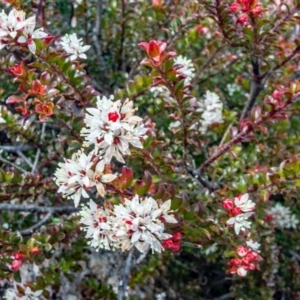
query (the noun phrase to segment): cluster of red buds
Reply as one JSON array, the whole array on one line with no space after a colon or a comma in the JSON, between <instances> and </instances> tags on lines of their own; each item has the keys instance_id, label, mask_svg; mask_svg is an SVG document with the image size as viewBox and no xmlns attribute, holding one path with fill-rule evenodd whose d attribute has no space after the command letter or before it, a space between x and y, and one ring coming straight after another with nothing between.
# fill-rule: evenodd
<instances>
[{"instance_id":1,"label":"cluster of red buds","mask_svg":"<svg viewBox=\"0 0 300 300\"><path fill-rule=\"evenodd\" d=\"M14 272L18 271L22 266L25 261L26 261L26 256L20 251L19 251L13 254L13 260L11 264L11 270ZM30 254L34 256L38 255L40 253L40 249L38 247L34 247L30 250Z\"/></svg>"},{"instance_id":2,"label":"cluster of red buds","mask_svg":"<svg viewBox=\"0 0 300 300\"><path fill-rule=\"evenodd\" d=\"M18 271L21 267L22 266L25 259L25 257L23 253L19 251L15 253L14 252L13 258L14 256L14 259L11 264L11 270L14 272Z\"/></svg>"},{"instance_id":3,"label":"cluster of red buds","mask_svg":"<svg viewBox=\"0 0 300 300\"><path fill-rule=\"evenodd\" d=\"M20 82L18 90L27 94L23 97L15 96L16 95L11 96L7 99L6 103L11 104L19 104L20 106L16 107L16 110L20 112L23 116L27 116L33 113L30 108L30 106L33 106L35 111L39 116L39 120L43 121L47 118L53 114L54 104L49 98L57 94L59 90L52 88L48 89L50 79L47 73L42 74L40 80L36 79L31 81L27 79L30 77L30 73L32 72L27 70L22 62L20 63L8 68L9 72L15 77L14 82Z\"/></svg>"},{"instance_id":4,"label":"cluster of red buds","mask_svg":"<svg viewBox=\"0 0 300 300\"><path fill-rule=\"evenodd\" d=\"M174 252L178 252L180 249L180 243L182 236L180 232L175 232L174 234L173 232L172 238L165 240L162 244L165 249L168 249Z\"/></svg>"},{"instance_id":5,"label":"cluster of red buds","mask_svg":"<svg viewBox=\"0 0 300 300\"><path fill-rule=\"evenodd\" d=\"M251 224L248 220L249 217L253 215L253 211L255 210L255 203L249 198L249 194L245 193L247 194L241 195L240 195L234 198L234 201L227 199L226 199L222 201L222 205L227 211L228 216L230 217L226 223L229 227L234 227L235 233L238 235L240 232L250 228Z\"/></svg>"},{"instance_id":6,"label":"cluster of red buds","mask_svg":"<svg viewBox=\"0 0 300 300\"><path fill-rule=\"evenodd\" d=\"M237 258L234 258L230 260L227 264L229 268L229 270L231 274L236 274L243 277L246 276L248 271L251 270L255 270L255 269L259 270L259 266L257 262L262 261L262 257L255 251L250 248L249 248L245 246L241 245L239 246L238 246L236 251L238 256Z\"/></svg>"},{"instance_id":7,"label":"cluster of red buds","mask_svg":"<svg viewBox=\"0 0 300 300\"><path fill-rule=\"evenodd\" d=\"M263 15L263 11L262 6L260 2L256 0L236 0L236 2L235 2L230 5L230 9L232 13L238 14L237 23L238 24L242 26L244 26L248 24L249 16L252 17L262 17Z\"/></svg>"}]
</instances>

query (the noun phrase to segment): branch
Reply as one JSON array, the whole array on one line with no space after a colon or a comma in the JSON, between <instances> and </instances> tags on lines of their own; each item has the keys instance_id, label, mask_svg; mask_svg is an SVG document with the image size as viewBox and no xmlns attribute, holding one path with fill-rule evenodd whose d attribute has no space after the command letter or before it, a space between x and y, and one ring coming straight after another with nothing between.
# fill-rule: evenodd
<instances>
[{"instance_id":1,"label":"branch","mask_svg":"<svg viewBox=\"0 0 300 300\"><path fill-rule=\"evenodd\" d=\"M244 108L240 118L240 122L247 117L248 113L252 108L253 107L260 92L262 91L263 87L262 83L262 79L260 75L260 63L258 57L255 56L251 61L253 73L251 83L251 87L249 100L247 102Z\"/></svg>"},{"instance_id":2,"label":"branch","mask_svg":"<svg viewBox=\"0 0 300 300\"><path fill-rule=\"evenodd\" d=\"M133 254L134 248L131 248L131 249L128 254L125 265L122 281L120 283L118 291L118 300L122 300L125 298L126 290L128 283L131 269Z\"/></svg>"},{"instance_id":3,"label":"branch","mask_svg":"<svg viewBox=\"0 0 300 300\"><path fill-rule=\"evenodd\" d=\"M224 154L232 147L236 144L242 141L250 132L254 130L254 128L258 126L266 121L270 119L279 112L281 111L289 105L297 101L300 97L300 92L295 94L294 95L291 99L290 99L285 102L281 107L277 107L272 110L265 115L260 117L257 121L253 122L253 126L249 126L245 127L243 131L238 134L231 140L227 143L222 146L219 150L208 159L200 166L199 171L202 172L209 166L217 159Z\"/></svg>"},{"instance_id":4,"label":"branch","mask_svg":"<svg viewBox=\"0 0 300 300\"><path fill-rule=\"evenodd\" d=\"M0 204L0 211L21 211L32 212L43 213L47 213L51 212L53 214L67 214L77 212L81 210L72 206L50 207L46 207L31 205L25 205L5 204Z\"/></svg>"},{"instance_id":5,"label":"branch","mask_svg":"<svg viewBox=\"0 0 300 300\"><path fill-rule=\"evenodd\" d=\"M0 161L2 161L2 162L12 166L13 167L23 173L27 173L27 172L26 170L11 162L5 159L0 156Z\"/></svg>"},{"instance_id":6,"label":"branch","mask_svg":"<svg viewBox=\"0 0 300 300\"><path fill-rule=\"evenodd\" d=\"M41 153L41 149L39 147L38 149L35 157L34 164L33 163L31 173L32 175L35 171L36 170L39 159ZM46 123L43 123L42 125L42 129L40 141L42 143L44 140L45 133Z\"/></svg>"},{"instance_id":7,"label":"branch","mask_svg":"<svg viewBox=\"0 0 300 300\"><path fill-rule=\"evenodd\" d=\"M97 8L95 26L93 32L93 38L92 36L93 41L97 56L98 62L99 60L100 65L105 66L105 63L102 56L101 42L101 22L102 14L103 0L97 0Z\"/></svg>"},{"instance_id":8,"label":"branch","mask_svg":"<svg viewBox=\"0 0 300 300\"><path fill-rule=\"evenodd\" d=\"M285 58L282 62L275 66L271 69L263 74L262 75L261 77L264 78L265 82L269 77L270 75L279 69L292 59L300 50L300 46L297 46L290 55Z\"/></svg>"},{"instance_id":9,"label":"branch","mask_svg":"<svg viewBox=\"0 0 300 300\"><path fill-rule=\"evenodd\" d=\"M20 233L22 236L26 236L30 235L36 230L40 228L40 227L48 222L52 216L53 215L51 211L49 211L39 222L27 229L20 231Z\"/></svg>"},{"instance_id":10,"label":"branch","mask_svg":"<svg viewBox=\"0 0 300 300\"><path fill-rule=\"evenodd\" d=\"M299 11L299 9L300 5L298 4L292 9L287 11L287 14L281 19L277 22L271 30L269 30L268 35L264 35L264 37L259 42L260 46L261 44L262 46L267 38L272 36L272 34L276 32L281 25L285 25L286 21L291 17L297 12Z\"/></svg>"},{"instance_id":11,"label":"branch","mask_svg":"<svg viewBox=\"0 0 300 300\"><path fill-rule=\"evenodd\" d=\"M3 151L11 152L26 151L34 149L34 147L30 145L7 145L3 146L0 146L0 149L5 150Z\"/></svg>"},{"instance_id":12,"label":"branch","mask_svg":"<svg viewBox=\"0 0 300 300\"><path fill-rule=\"evenodd\" d=\"M193 176L194 178L198 179L198 180L202 185L208 189L210 193L211 193L216 190L220 188L220 185L217 183L208 181L199 170L194 169L190 167L187 167L187 172Z\"/></svg>"},{"instance_id":13,"label":"branch","mask_svg":"<svg viewBox=\"0 0 300 300\"><path fill-rule=\"evenodd\" d=\"M122 15L121 30L120 45L118 63L118 70L123 71L124 63L124 51L125 33L125 29L126 21L125 16L126 4L125 0L121 0L121 11Z\"/></svg>"}]
</instances>

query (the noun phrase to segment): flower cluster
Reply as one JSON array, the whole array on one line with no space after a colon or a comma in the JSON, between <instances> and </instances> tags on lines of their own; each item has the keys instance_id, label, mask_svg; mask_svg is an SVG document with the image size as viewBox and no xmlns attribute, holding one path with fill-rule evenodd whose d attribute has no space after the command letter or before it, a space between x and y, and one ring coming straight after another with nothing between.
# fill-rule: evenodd
<instances>
[{"instance_id":1,"label":"flower cluster","mask_svg":"<svg viewBox=\"0 0 300 300\"><path fill-rule=\"evenodd\" d=\"M231 218L225 223L230 226L234 226L235 233L238 235L240 231L244 231L248 228L249 229L251 225L251 223L252 222L248 221L248 218L253 215L253 211L255 208L255 204L251 199L250 201L249 196L248 194L244 194L237 197L235 197L234 201L227 199L222 202L223 207L227 210L227 214Z\"/></svg>"},{"instance_id":2,"label":"flower cluster","mask_svg":"<svg viewBox=\"0 0 300 300\"><path fill-rule=\"evenodd\" d=\"M20 281L13 280L12 285L10 281L9 285L10 287L6 289L5 294L3 299L10 300L43 300L47 299L42 295L44 290L37 290L34 286L37 277L42 275L39 268L36 264L25 263L18 269L20 276ZM19 251L19 255L21 254Z\"/></svg>"},{"instance_id":3,"label":"flower cluster","mask_svg":"<svg viewBox=\"0 0 300 300\"><path fill-rule=\"evenodd\" d=\"M36 23L36 16L29 17L27 20L25 17L25 12L21 10L12 9L7 15L3 9L0 15L0 49L1 49L7 46L11 46L17 44L22 44L27 45L29 49L34 55L36 51L36 47L34 39L44 39L48 34L44 32L42 28L38 29L35 29Z\"/></svg>"},{"instance_id":4,"label":"flower cluster","mask_svg":"<svg viewBox=\"0 0 300 300\"><path fill-rule=\"evenodd\" d=\"M236 252L238 257L231 259L228 263L229 268L231 274L238 274L238 275L243 277L247 275L248 270L252 270L259 269L259 267L258 262L262 260L262 258L258 253L258 249L260 246L260 244L256 242L255 243L251 240L250 240L246 242L246 243L248 247L241 245L237 247Z\"/></svg>"},{"instance_id":5,"label":"flower cluster","mask_svg":"<svg viewBox=\"0 0 300 300\"><path fill-rule=\"evenodd\" d=\"M93 145L95 153L99 153L103 158L106 164L110 163L112 157L116 157L117 160L124 163L123 155L130 155L129 144L138 148L143 148L141 140L145 138L145 135L148 129L141 123L142 119L134 114L136 110L133 107L133 102L127 99L123 104L120 100L116 101L113 101L113 97L108 98L104 97L98 97L97 104L97 108L87 108L87 113L85 116L85 120L86 127L82 128L81 135L86 139L86 146Z\"/></svg>"},{"instance_id":6,"label":"flower cluster","mask_svg":"<svg viewBox=\"0 0 300 300\"><path fill-rule=\"evenodd\" d=\"M159 241L168 239L172 237L171 235L164 233L164 223L178 223L170 211L171 199L160 205L151 197L147 197L141 200L137 194L131 200L125 199L124 204L114 205L112 211L104 207L98 207L91 199L88 207L84 205L82 210L79 214L81 218L80 222L83 226L87 236L90 240L90 245L98 249L100 248L109 249L119 248L123 251L136 247L140 252L145 253L150 248L155 251L160 253L164 248Z\"/></svg>"},{"instance_id":7,"label":"flower cluster","mask_svg":"<svg viewBox=\"0 0 300 300\"><path fill-rule=\"evenodd\" d=\"M177 252L180 250L180 242L182 237L180 232L177 232L173 233L171 238L164 241L163 242L162 244L165 249L168 249L172 251Z\"/></svg>"},{"instance_id":8,"label":"flower cluster","mask_svg":"<svg viewBox=\"0 0 300 300\"><path fill-rule=\"evenodd\" d=\"M296 229L299 222L295 215L292 214L289 207L282 206L279 202L268 211L267 212L267 220L270 220L274 225L276 227L280 229L285 229L283 228L290 229Z\"/></svg>"},{"instance_id":9,"label":"flower cluster","mask_svg":"<svg viewBox=\"0 0 300 300\"><path fill-rule=\"evenodd\" d=\"M109 183L116 179L117 175L111 174L106 171L104 161L97 156L92 152L87 155L81 151L73 155L72 159L65 159L65 163L59 163L59 167L54 174L56 178L56 183L60 186L58 191L68 198L73 199L76 207L77 207L80 201L81 197L88 198L89 196L87 192L95 187L100 195L103 197L105 194L105 189L103 183Z\"/></svg>"},{"instance_id":10,"label":"flower cluster","mask_svg":"<svg viewBox=\"0 0 300 300\"><path fill-rule=\"evenodd\" d=\"M219 124L223 122L222 112L223 106L222 102L220 100L219 96L213 92L207 91L204 97L203 101L199 102L199 107L196 111L202 112L201 117L201 129L202 134L205 134L209 126L213 125L214 124Z\"/></svg>"},{"instance_id":11,"label":"flower cluster","mask_svg":"<svg viewBox=\"0 0 300 300\"><path fill-rule=\"evenodd\" d=\"M230 5L230 9L233 13L238 14L237 23L238 24L244 26L248 24L249 16L254 17L262 17L263 15L263 11L262 6L260 2L256 0L236 0L236 2L234 2Z\"/></svg>"},{"instance_id":12,"label":"flower cluster","mask_svg":"<svg viewBox=\"0 0 300 300\"><path fill-rule=\"evenodd\" d=\"M85 59L87 59L87 55L83 52L85 52L89 50L91 46L89 45L83 45L83 43L82 38L79 39L75 33L71 34L68 34L62 37L60 44L63 47L64 51L70 54L70 60L72 61L78 58Z\"/></svg>"}]
</instances>

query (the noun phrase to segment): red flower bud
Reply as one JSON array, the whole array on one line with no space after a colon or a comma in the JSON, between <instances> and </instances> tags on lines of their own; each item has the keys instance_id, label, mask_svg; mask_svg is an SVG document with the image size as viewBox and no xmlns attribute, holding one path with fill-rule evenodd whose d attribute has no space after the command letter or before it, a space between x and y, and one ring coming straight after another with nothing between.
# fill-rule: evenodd
<instances>
[{"instance_id":1,"label":"red flower bud","mask_svg":"<svg viewBox=\"0 0 300 300\"><path fill-rule=\"evenodd\" d=\"M18 269L20 269L22 265L22 261L20 260L14 260L13 262L12 260L11 269L13 272L20 270Z\"/></svg>"},{"instance_id":2,"label":"red flower bud","mask_svg":"<svg viewBox=\"0 0 300 300\"><path fill-rule=\"evenodd\" d=\"M16 260L23 260L24 258L24 256L22 252L17 252L13 255Z\"/></svg>"},{"instance_id":3,"label":"red flower bud","mask_svg":"<svg viewBox=\"0 0 300 300\"><path fill-rule=\"evenodd\" d=\"M39 248L37 247L33 247L31 250L31 254L33 255L37 255L41 252Z\"/></svg>"},{"instance_id":4,"label":"red flower bud","mask_svg":"<svg viewBox=\"0 0 300 300\"><path fill-rule=\"evenodd\" d=\"M235 2L236 3L232 3L230 6L230 8L231 12L235 13L239 11L241 7L240 6L239 4Z\"/></svg>"},{"instance_id":5,"label":"red flower bud","mask_svg":"<svg viewBox=\"0 0 300 300\"><path fill-rule=\"evenodd\" d=\"M232 209L234 205L232 201L228 199L224 199L226 200L222 201L222 206L225 208L223 209L230 210Z\"/></svg>"},{"instance_id":6,"label":"red flower bud","mask_svg":"<svg viewBox=\"0 0 300 300\"><path fill-rule=\"evenodd\" d=\"M243 25L242 26L246 24L248 20L248 15L246 13L242 13L238 18L237 20L237 24Z\"/></svg>"},{"instance_id":7,"label":"red flower bud","mask_svg":"<svg viewBox=\"0 0 300 300\"><path fill-rule=\"evenodd\" d=\"M178 243L174 243L173 247L171 249L172 251L177 252L180 250L180 244Z\"/></svg>"},{"instance_id":8,"label":"red flower bud","mask_svg":"<svg viewBox=\"0 0 300 300\"><path fill-rule=\"evenodd\" d=\"M242 245L241 245L237 247L237 254L241 257L242 257L246 256L249 251L250 250L246 247Z\"/></svg>"},{"instance_id":9,"label":"red flower bud","mask_svg":"<svg viewBox=\"0 0 300 300\"><path fill-rule=\"evenodd\" d=\"M273 91L272 96L274 98L277 100L281 100L282 99L282 95L283 95L282 91L276 89L276 90Z\"/></svg>"},{"instance_id":10,"label":"red flower bud","mask_svg":"<svg viewBox=\"0 0 300 300\"><path fill-rule=\"evenodd\" d=\"M176 232L174 233L173 234L173 241L178 242L181 240L182 236L180 232Z\"/></svg>"},{"instance_id":11,"label":"red flower bud","mask_svg":"<svg viewBox=\"0 0 300 300\"><path fill-rule=\"evenodd\" d=\"M167 249L171 249L174 245L173 241L171 240L173 239L166 239L168 240L164 240L162 243L162 246Z\"/></svg>"},{"instance_id":12,"label":"red flower bud","mask_svg":"<svg viewBox=\"0 0 300 300\"><path fill-rule=\"evenodd\" d=\"M237 216L238 215L242 213L240 212L242 212L240 208L236 207L233 208L233 209L229 211L229 214L233 216Z\"/></svg>"}]
</instances>

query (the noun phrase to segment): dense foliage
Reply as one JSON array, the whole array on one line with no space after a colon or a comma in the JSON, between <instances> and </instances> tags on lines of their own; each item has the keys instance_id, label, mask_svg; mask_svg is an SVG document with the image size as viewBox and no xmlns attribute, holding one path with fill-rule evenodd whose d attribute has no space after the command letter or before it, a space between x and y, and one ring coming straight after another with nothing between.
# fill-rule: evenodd
<instances>
[{"instance_id":1,"label":"dense foliage","mask_svg":"<svg viewBox=\"0 0 300 300\"><path fill-rule=\"evenodd\" d=\"M202 0L88 0L11 0L2 2L0 17L1 100L0 107L0 298L12 299L300 299L299 195L300 177L300 106L299 59L300 47L299 0Z\"/></svg>"}]
</instances>

